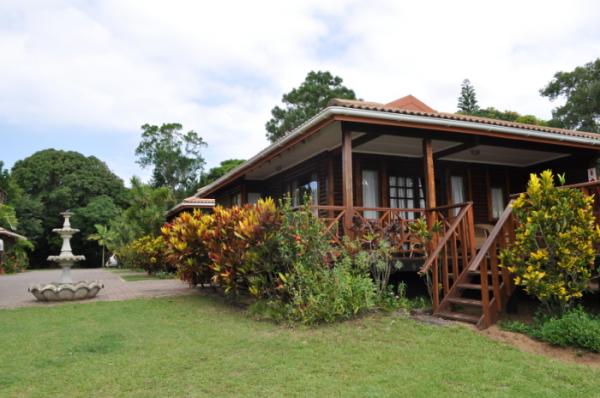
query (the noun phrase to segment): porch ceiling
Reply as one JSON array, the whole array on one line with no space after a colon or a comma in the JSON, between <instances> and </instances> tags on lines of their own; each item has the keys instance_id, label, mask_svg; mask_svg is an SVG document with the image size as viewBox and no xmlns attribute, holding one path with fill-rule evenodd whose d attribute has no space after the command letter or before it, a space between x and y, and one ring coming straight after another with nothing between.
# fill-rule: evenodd
<instances>
[{"instance_id":1,"label":"porch ceiling","mask_svg":"<svg viewBox=\"0 0 600 398\"><path fill-rule=\"evenodd\" d=\"M422 138L392 135L382 135L354 148L352 152L363 153L369 153L395 156L416 157L422 157L423 152L422 149L423 143ZM444 140L439 140L433 139L432 144L434 153L443 150L460 145L460 142Z\"/></svg>"},{"instance_id":2,"label":"porch ceiling","mask_svg":"<svg viewBox=\"0 0 600 398\"><path fill-rule=\"evenodd\" d=\"M442 160L505 165L523 167L556 159L567 155L563 153L489 145L477 145L460 151L461 141L432 139L433 154L453 148L457 148L457 152L438 158ZM341 122L335 122L326 126L300 143L288 148L282 153L267 161L262 163L248 173L245 178L252 180L263 180L292 167L322 152L341 147ZM422 138L418 137L386 134L384 133L354 147L352 152L418 158L422 157ZM369 133L353 132L351 137L355 140Z\"/></svg>"},{"instance_id":3,"label":"porch ceiling","mask_svg":"<svg viewBox=\"0 0 600 398\"><path fill-rule=\"evenodd\" d=\"M545 162L568 156L568 154L563 153L525 149L513 148L499 146L485 145L478 145L471 148L440 158L444 160L503 165L521 167L526 167Z\"/></svg>"}]
</instances>

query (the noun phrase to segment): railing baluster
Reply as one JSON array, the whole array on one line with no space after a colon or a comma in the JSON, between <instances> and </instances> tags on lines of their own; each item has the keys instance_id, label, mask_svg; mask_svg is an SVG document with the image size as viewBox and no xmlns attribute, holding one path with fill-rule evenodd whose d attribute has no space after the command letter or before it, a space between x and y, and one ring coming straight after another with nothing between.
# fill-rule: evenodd
<instances>
[{"instance_id":1,"label":"railing baluster","mask_svg":"<svg viewBox=\"0 0 600 398\"><path fill-rule=\"evenodd\" d=\"M438 265L438 261L436 257L432 270L432 285L433 305L433 309L435 312L439 306L439 284Z\"/></svg>"},{"instance_id":2,"label":"railing baluster","mask_svg":"<svg viewBox=\"0 0 600 398\"><path fill-rule=\"evenodd\" d=\"M492 245L489 253L492 279L492 283L497 310L501 311L502 307L501 292L500 293L498 270L497 244L497 240L501 236L502 232L498 238L495 239Z\"/></svg>"},{"instance_id":3,"label":"railing baluster","mask_svg":"<svg viewBox=\"0 0 600 398\"><path fill-rule=\"evenodd\" d=\"M448 294L449 288L448 270L448 266L447 257L443 255L443 261L441 262L442 268L442 283L444 295L445 296Z\"/></svg>"},{"instance_id":4,"label":"railing baluster","mask_svg":"<svg viewBox=\"0 0 600 398\"><path fill-rule=\"evenodd\" d=\"M455 282L460 274L460 273L458 261L458 256L457 235L456 231L452 234L451 247L451 253L453 265L454 280Z\"/></svg>"},{"instance_id":5,"label":"railing baluster","mask_svg":"<svg viewBox=\"0 0 600 398\"><path fill-rule=\"evenodd\" d=\"M491 326L491 317L489 301L488 277L487 272L488 269L487 264L487 260L488 256L485 256L480 266L480 276L481 294L481 298L483 311L484 327L486 328Z\"/></svg>"}]
</instances>

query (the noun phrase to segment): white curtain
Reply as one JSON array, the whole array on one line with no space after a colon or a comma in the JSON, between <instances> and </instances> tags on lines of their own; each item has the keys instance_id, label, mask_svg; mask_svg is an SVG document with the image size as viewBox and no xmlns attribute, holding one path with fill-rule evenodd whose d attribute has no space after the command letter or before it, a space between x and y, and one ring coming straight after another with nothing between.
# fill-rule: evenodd
<instances>
[{"instance_id":1,"label":"white curtain","mask_svg":"<svg viewBox=\"0 0 600 398\"><path fill-rule=\"evenodd\" d=\"M362 170L362 187L363 207L379 207L379 183L378 172L375 170ZM378 219L378 212L374 211L364 211L364 217L370 219Z\"/></svg>"},{"instance_id":2,"label":"white curtain","mask_svg":"<svg viewBox=\"0 0 600 398\"><path fill-rule=\"evenodd\" d=\"M465 197L464 176L451 176L451 186L452 204L457 204L465 202ZM453 210L454 215L456 215L460 212L458 208Z\"/></svg>"},{"instance_id":3,"label":"white curtain","mask_svg":"<svg viewBox=\"0 0 600 398\"><path fill-rule=\"evenodd\" d=\"M499 219L505 207L504 200L504 193L502 188L496 187L491 188L492 212L492 219Z\"/></svg>"},{"instance_id":4,"label":"white curtain","mask_svg":"<svg viewBox=\"0 0 600 398\"><path fill-rule=\"evenodd\" d=\"M248 195L248 203L251 204L256 204L261 197L261 194L256 192L249 192Z\"/></svg>"}]
</instances>

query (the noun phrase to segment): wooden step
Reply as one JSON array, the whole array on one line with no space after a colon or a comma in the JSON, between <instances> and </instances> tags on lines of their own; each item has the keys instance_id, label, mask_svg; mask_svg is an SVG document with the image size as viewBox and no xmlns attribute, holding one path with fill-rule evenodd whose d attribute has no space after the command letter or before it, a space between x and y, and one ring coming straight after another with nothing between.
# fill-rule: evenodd
<instances>
[{"instance_id":1,"label":"wooden step","mask_svg":"<svg viewBox=\"0 0 600 398\"><path fill-rule=\"evenodd\" d=\"M456 312L444 311L434 312L434 315L447 319L476 324L480 321L481 316Z\"/></svg>"},{"instance_id":2,"label":"wooden step","mask_svg":"<svg viewBox=\"0 0 600 398\"><path fill-rule=\"evenodd\" d=\"M474 270L476 271L469 271L467 272L471 275L478 276L482 273L478 270ZM488 269L487 273L488 275L492 275L492 271L489 271ZM500 271L499 274L500 276Z\"/></svg>"},{"instance_id":3,"label":"wooden step","mask_svg":"<svg viewBox=\"0 0 600 398\"><path fill-rule=\"evenodd\" d=\"M470 306L475 306L480 307L482 306L482 302L481 300L471 299L459 297L449 297L445 299L450 303L455 304Z\"/></svg>"},{"instance_id":4,"label":"wooden step","mask_svg":"<svg viewBox=\"0 0 600 398\"><path fill-rule=\"evenodd\" d=\"M462 283L457 285L459 288L464 289L477 290L481 290L481 286L480 284L466 283ZM488 290L492 291L493 290L493 286L489 285L488 286Z\"/></svg>"}]
</instances>

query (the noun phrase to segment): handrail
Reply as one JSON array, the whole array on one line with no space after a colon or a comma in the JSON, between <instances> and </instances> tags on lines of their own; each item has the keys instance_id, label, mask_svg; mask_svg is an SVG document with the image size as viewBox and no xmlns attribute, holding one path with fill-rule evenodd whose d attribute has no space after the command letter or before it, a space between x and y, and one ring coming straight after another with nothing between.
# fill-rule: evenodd
<instances>
[{"instance_id":1,"label":"handrail","mask_svg":"<svg viewBox=\"0 0 600 398\"><path fill-rule=\"evenodd\" d=\"M470 203L471 204L473 203L470 201L466 201L468 202L463 202L455 204L452 204L440 206L433 208L423 209L428 212L444 210L451 209L455 208L462 207Z\"/></svg>"},{"instance_id":2,"label":"handrail","mask_svg":"<svg viewBox=\"0 0 600 398\"><path fill-rule=\"evenodd\" d=\"M463 204L463 207L455 218L443 237L437 244L436 248L433 252L428 258L427 262L420 268L419 273L423 274L428 271L431 267L434 261L437 261L437 258L442 250L443 250L446 244L451 239L459 225L467 215L469 210L473 204L472 202L467 202Z\"/></svg>"},{"instance_id":3,"label":"handrail","mask_svg":"<svg viewBox=\"0 0 600 398\"><path fill-rule=\"evenodd\" d=\"M478 269L481 263L485 258L488 252L491 248L494 241L498 235L499 235L507 221L511 219L512 213L512 204L515 200L511 200L504 210L500 217L489 234L489 235L480 249L478 253L469 266L469 271L474 271Z\"/></svg>"}]
</instances>

